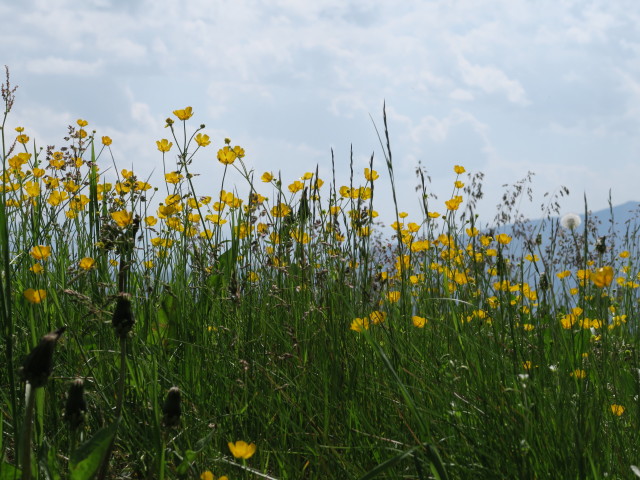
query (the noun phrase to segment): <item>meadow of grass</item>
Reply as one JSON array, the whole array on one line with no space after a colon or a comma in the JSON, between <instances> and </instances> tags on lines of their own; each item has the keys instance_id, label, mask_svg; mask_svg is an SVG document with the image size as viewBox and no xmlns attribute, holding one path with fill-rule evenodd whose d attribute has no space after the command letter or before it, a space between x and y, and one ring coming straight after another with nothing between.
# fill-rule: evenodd
<instances>
[{"instance_id":1,"label":"meadow of grass","mask_svg":"<svg viewBox=\"0 0 640 480\"><path fill-rule=\"evenodd\" d=\"M532 232L521 253L510 249L511 237L498 229L481 231L471 208L479 195L478 176L452 165L452 196L445 203L429 198L424 172L419 172L421 215L412 218L399 210L394 197L377 200L397 205L395 222L387 228L377 223L374 198L376 182L394 180L386 118L382 137L385 171L351 172L349 186L311 172L254 172L250 154L228 140L209 139L189 108L174 111L156 145L165 169L164 184L154 187L131 171L118 169L109 149L113 140L90 130L85 119L68 128L64 146L39 148L26 128L5 129L15 99L8 75L3 86L2 167L0 213L0 314L3 341L0 347L1 479L30 478L361 479L537 479L630 478L640 474L640 358L637 321L639 269L635 226L622 239L597 242L587 227L550 221L550 229ZM219 189L196 193L193 183L198 161L220 162ZM224 183L232 170L245 181L241 187ZM546 248L536 235L554 235ZM108 169L117 181L106 182Z\"/></svg>"}]
</instances>

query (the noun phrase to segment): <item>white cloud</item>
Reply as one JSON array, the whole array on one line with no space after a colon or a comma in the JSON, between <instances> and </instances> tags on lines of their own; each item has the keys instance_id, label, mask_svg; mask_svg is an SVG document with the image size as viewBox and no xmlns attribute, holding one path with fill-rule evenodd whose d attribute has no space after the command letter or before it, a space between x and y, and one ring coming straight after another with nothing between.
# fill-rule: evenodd
<instances>
[{"instance_id":1,"label":"white cloud","mask_svg":"<svg viewBox=\"0 0 640 480\"><path fill-rule=\"evenodd\" d=\"M462 101L470 101L474 99L474 97L472 93L467 90L458 88L454 89L449 95L451 99Z\"/></svg>"},{"instance_id":2,"label":"white cloud","mask_svg":"<svg viewBox=\"0 0 640 480\"><path fill-rule=\"evenodd\" d=\"M530 104L525 91L520 82L510 79L503 71L496 67L492 66L481 66L472 64L464 58L460 57L458 63L462 77L465 83L470 86L474 86L479 88L487 93L504 93L510 102L523 106Z\"/></svg>"},{"instance_id":3,"label":"white cloud","mask_svg":"<svg viewBox=\"0 0 640 480\"><path fill-rule=\"evenodd\" d=\"M365 163L371 149L382 159L368 114L380 123L380 105L386 99L400 190L410 196L415 179L412 171L417 159L435 158L433 174L450 173L450 164L464 160L469 170L488 168L487 174L508 182L506 175L521 177L529 170L552 169L552 162L540 163L552 146L580 155L562 157L566 169L585 164L596 173L602 151L632 163L640 146L635 134L640 123L637 50L640 43L634 0L606 1L503 0L411 1L395 4L380 0L300 2L295 0L267 2L194 0L187 2L93 0L89 2L29 0L0 3L0 17L16 19L0 31L0 43L11 46L3 60L14 70L14 81L42 104L37 108L17 102L16 109L32 132L50 133L53 121L72 121L92 103L99 105L100 133L111 135L120 157L152 169L159 163L154 141L165 135L163 119L174 109L191 104L197 112L195 122L207 124L211 137L243 138L263 169L269 161L290 172L326 160L331 144L346 152L352 142ZM79 77L86 92L107 92L99 96L81 95L66 86ZM614 177L576 174L576 184ZM625 180L615 187L634 192ZM116 101L106 100L102 95L122 95ZM545 188L554 178L544 177ZM433 177L448 184L450 178Z\"/></svg>"},{"instance_id":4,"label":"white cloud","mask_svg":"<svg viewBox=\"0 0 640 480\"><path fill-rule=\"evenodd\" d=\"M81 76L94 76L102 71L103 64L103 60L91 61L83 61L49 56L45 58L31 60L26 63L26 68L28 72L40 75L58 75Z\"/></svg>"},{"instance_id":5,"label":"white cloud","mask_svg":"<svg viewBox=\"0 0 640 480\"><path fill-rule=\"evenodd\" d=\"M581 44L586 44L594 42L603 42L607 40L608 36L608 31L615 26L617 22L614 17L610 14L598 9L592 5L586 7L583 18L575 22L566 32L567 37L571 40Z\"/></svg>"}]
</instances>

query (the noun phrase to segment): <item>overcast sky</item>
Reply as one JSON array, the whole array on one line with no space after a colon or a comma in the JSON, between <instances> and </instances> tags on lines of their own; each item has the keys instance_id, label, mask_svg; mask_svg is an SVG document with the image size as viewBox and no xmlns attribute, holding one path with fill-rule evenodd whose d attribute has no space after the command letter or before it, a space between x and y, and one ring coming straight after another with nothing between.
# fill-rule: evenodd
<instances>
[{"instance_id":1,"label":"overcast sky","mask_svg":"<svg viewBox=\"0 0 640 480\"><path fill-rule=\"evenodd\" d=\"M370 116L382 127L382 103L386 101L400 207L408 212L418 212L415 168L420 160L432 178L432 191L440 196L432 208L442 211L451 191L454 164L485 173L485 199L480 207L481 221L490 222L501 199L502 184L515 182L533 170L536 199L532 206L522 205L526 214L538 217L543 194L567 186L572 194L563 200L563 212L584 210L583 194L594 211L606 207L610 188L614 205L640 198L640 3L634 0L505 0L395 1L209 0L75 0L0 0L0 63L10 66L13 81L21 86L9 127L21 125L43 145L60 144L67 125L82 117L101 135L110 135L119 168L132 168L142 176L161 171L161 158L154 141L167 136L163 121L177 108L194 107L193 127L203 123L214 143L196 159L200 194L212 194L218 189L222 168L214 157L225 136L245 148L247 165L258 173L280 170L286 184L318 166L325 181L330 175L330 148L334 149L339 177L346 183L351 143L359 176L373 152L381 187L388 184L382 153ZM376 206L383 212L390 211L388 194L382 190Z\"/></svg>"}]
</instances>

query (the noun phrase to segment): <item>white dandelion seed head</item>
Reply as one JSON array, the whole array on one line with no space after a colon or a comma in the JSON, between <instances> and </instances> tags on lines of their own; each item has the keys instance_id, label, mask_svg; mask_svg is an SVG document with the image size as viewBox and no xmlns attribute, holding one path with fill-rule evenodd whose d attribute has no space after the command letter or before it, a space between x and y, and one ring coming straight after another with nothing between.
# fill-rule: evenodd
<instances>
[{"instance_id":1,"label":"white dandelion seed head","mask_svg":"<svg viewBox=\"0 0 640 480\"><path fill-rule=\"evenodd\" d=\"M573 230L577 228L581 223L581 218L577 214L573 213L568 213L561 218L560 223L562 227L569 230Z\"/></svg>"}]
</instances>

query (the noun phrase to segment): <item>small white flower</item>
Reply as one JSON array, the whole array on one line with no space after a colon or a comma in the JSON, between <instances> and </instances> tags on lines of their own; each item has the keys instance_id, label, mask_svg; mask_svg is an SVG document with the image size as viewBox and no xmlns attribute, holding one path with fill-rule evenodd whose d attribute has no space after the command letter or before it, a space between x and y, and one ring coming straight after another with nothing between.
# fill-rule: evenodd
<instances>
[{"instance_id":1,"label":"small white flower","mask_svg":"<svg viewBox=\"0 0 640 480\"><path fill-rule=\"evenodd\" d=\"M560 221L561 226L564 228L572 231L578 227L581 223L581 218L577 214L573 213L568 213L563 216Z\"/></svg>"}]
</instances>

